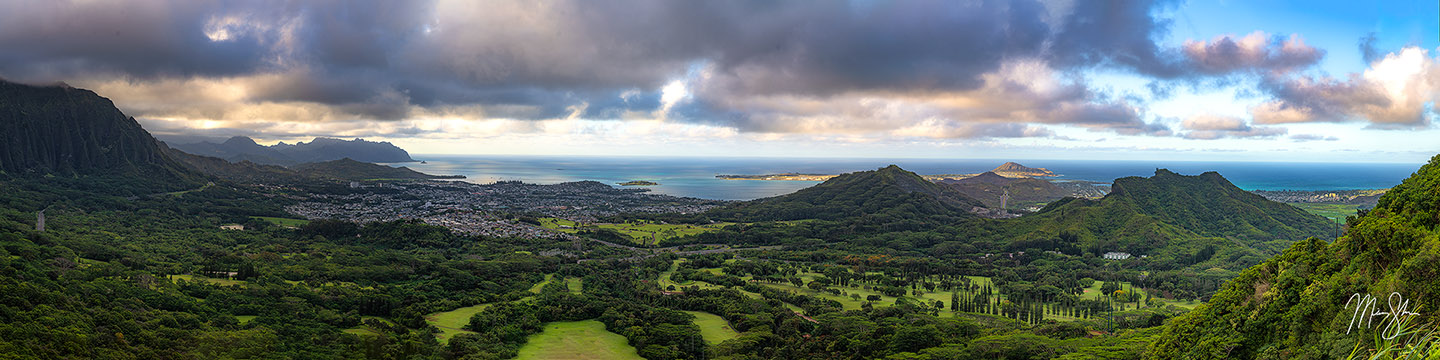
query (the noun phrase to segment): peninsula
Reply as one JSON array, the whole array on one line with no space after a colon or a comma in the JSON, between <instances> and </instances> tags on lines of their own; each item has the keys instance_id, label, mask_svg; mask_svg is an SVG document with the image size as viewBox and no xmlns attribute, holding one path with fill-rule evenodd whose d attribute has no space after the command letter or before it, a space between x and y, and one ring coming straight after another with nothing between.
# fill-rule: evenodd
<instances>
[{"instance_id":1,"label":"peninsula","mask_svg":"<svg viewBox=\"0 0 1440 360\"><path fill-rule=\"evenodd\" d=\"M621 183L618 183L618 185L625 186L656 186L661 184L649 181L637 180L632 180L634 181L629 181Z\"/></svg>"},{"instance_id":2,"label":"peninsula","mask_svg":"<svg viewBox=\"0 0 1440 360\"><path fill-rule=\"evenodd\" d=\"M813 174L791 173L783 173L779 174L747 175L716 175L716 178L727 180L766 180L789 181L825 181L837 176L833 174Z\"/></svg>"},{"instance_id":3,"label":"peninsula","mask_svg":"<svg viewBox=\"0 0 1440 360\"><path fill-rule=\"evenodd\" d=\"M781 181L825 181L837 176L833 174L778 173L778 174L742 175L716 175L716 178L727 180L758 180ZM1012 178L1057 177L1056 173L1044 168L1032 168L1013 162L1007 162L988 172L1003 177ZM984 173L974 173L970 174L948 174L920 175L929 181L959 180L978 176Z\"/></svg>"}]
</instances>

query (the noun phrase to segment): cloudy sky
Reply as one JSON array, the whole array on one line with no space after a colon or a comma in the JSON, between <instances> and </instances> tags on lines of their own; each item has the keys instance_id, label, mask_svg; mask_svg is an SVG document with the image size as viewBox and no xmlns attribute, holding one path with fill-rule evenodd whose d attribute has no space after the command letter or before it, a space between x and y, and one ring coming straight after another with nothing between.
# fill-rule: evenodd
<instances>
[{"instance_id":1,"label":"cloudy sky","mask_svg":"<svg viewBox=\"0 0 1440 360\"><path fill-rule=\"evenodd\" d=\"M98 91L163 139L173 141L246 135L265 143L329 136L390 141L419 154L511 154L799 156L1419 162L1440 151L1436 103L1440 98L1440 10L1434 0L1366 1L763 1L605 0L475 1L205 1L20 0L0 2L0 78L29 83L61 82Z\"/></svg>"}]
</instances>

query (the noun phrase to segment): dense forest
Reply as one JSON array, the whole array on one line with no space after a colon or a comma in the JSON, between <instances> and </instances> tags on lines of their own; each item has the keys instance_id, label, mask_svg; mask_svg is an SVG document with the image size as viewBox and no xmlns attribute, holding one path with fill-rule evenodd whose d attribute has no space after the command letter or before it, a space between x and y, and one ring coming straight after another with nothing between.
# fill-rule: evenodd
<instances>
[{"instance_id":1,"label":"dense forest","mask_svg":"<svg viewBox=\"0 0 1440 360\"><path fill-rule=\"evenodd\" d=\"M1240 358L1291 359L1345 358L1353 353L1389 349L1395 351L1419 350L1420 355L1440 353L1424 337L1437 326L1433 317L1427 316L1440 296L1440 266L1440 238L1435 230L1440 221L1440 156L1436 157L1399 185L1384 195L1375 209L1347 219L1346 235L1329 242L1314 238L1294 244L1282 254L1245 271L1224 286L1206 305L1177 319L1168 326L1147 357L1155 359L1236 357ZM1377 298L1375 308L1361 307L1366 296ZM1373 312L1386 312L1383 316L1370 317ZM1365 321L1357 327L1356 319Z\"/></svg>"}]
</instances>

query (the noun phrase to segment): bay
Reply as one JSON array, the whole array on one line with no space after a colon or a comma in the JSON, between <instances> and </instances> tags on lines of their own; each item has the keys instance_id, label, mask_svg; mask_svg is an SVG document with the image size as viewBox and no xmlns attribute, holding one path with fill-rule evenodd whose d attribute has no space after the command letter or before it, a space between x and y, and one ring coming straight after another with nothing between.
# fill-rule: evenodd
<instances>
[{"instance_id":1,"label":"bay","mask_svg":"<svg viewBox=\"0 0 1440 360\"><path fill-rule=\"evenodd\" d=\"M1007 160L985 159L914 159L731 157L621 157L595 156L441 155L414 155L427 163L396 163L391 166L405 166L429 174L466 175L465 181L484 184L499 181L519 181L542 184L592 180L615 186L619 183L634 180L652 181L661 185L646 187L655 193L708 199L746 200L787 194L819 183L807 181L722 180L714 176L724 174L753 174L796 173L834 174L875 169L893 164L920 174L959 174L984 172L1002 164ZM1189 176L1216 170L1239 187L1248 190L1336 190L1388 188L1397 184L1422 165L1417 163L1322 163L1066 160L1014 160L1026 166L1047 168L1060 175L1057 179L1084 180L1108 183L1117 178L1129 176L1150 176L1160 167Z\"/></svg>"}]
</instances>

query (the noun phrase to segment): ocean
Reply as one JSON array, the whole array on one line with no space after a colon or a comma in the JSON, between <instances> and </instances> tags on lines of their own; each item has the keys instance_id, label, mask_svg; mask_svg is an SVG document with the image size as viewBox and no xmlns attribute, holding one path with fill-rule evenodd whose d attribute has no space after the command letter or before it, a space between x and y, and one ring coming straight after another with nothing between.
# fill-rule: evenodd
<instances>
[{"instance_id":1,"label":"ocean","mask_svg":"<svg viewBox=\"0 0 1440 360\"><path fill-rule=\"evenodd\" d=\"M427 163L396 163L391 166L405 166L428 174L468 176L464 181L479 183L513 180L543 184L588 180L593 180L612 185L633 180L653 181L662 185L646 187L655 193L708 199L746 200L787 194L818 183L806 181L721 180L714 176L722 174L740 174L807 173L832 174L875 169L893 164L920 174L959 174L984 172L1002 164L1005 160L975 159L904 159L661 157L414 155ZM1217 171L1239 187L1248 190L1336 190L1389 188L1405 179L1423 164L1381 163L1194 162L1182 161L1016 160L1025 166L1047 168L1061 176L1055 178L1104 182L1127 176L1150 176L1160 167L1182 174L1193 175L1208 171Z\"/></svg>"}]
</instances>

